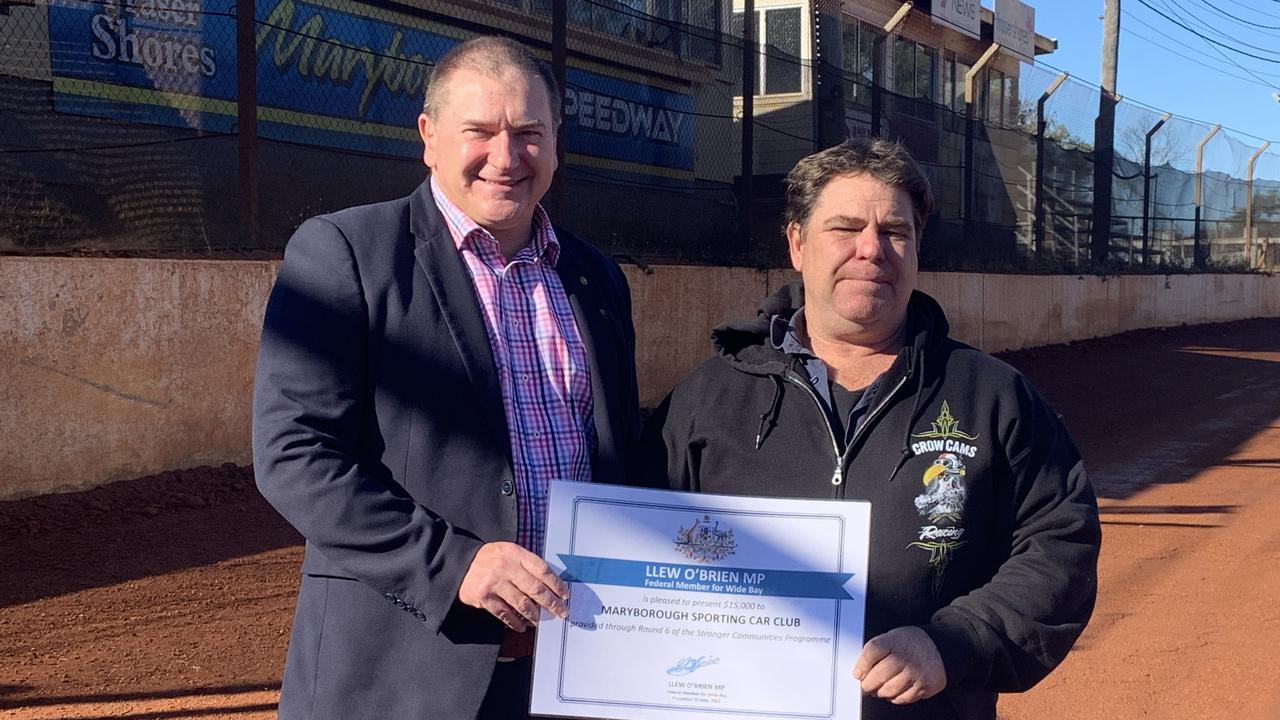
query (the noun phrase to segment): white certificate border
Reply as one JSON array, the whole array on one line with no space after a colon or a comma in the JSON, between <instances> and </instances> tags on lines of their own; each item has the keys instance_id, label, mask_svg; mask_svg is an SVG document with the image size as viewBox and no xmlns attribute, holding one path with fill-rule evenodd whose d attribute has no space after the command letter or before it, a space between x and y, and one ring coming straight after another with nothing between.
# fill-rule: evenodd
<instances>
[{"instance_id":1,"label":"white certificate border","mask_svg":"<svg viewBox=\"0 0 1280 720\"><path fill-rule=\"evenodd\" d=\"M841 606L843 600L833 599L835 616L833 626L831 688L829 696L829 708L826 714L810 714L779 712L765 713L747 708L743 709L692 707L654 703L641 703L567 697L564 692L565 665L563 661L558 662L557 697L560 702L567 704L628 707L642 709L657 709L704 714L710 713L778 717L811 718L832 718L836 712L838 684L837 664L840 650ZM668 510L714 513L721 515L756 516L807 519L835 519L838 525L838 551L836 572L843 572L845 567L845 550L846 518L839 514L826 514L738 510L722 508L716 505L672 504L587 497L574 497L569 547L572 555L576 550L578 507L583 503L640 507ZM569 634L568 627L561 635L560 657L565 658Z\"/></svg>"}]
</instances>

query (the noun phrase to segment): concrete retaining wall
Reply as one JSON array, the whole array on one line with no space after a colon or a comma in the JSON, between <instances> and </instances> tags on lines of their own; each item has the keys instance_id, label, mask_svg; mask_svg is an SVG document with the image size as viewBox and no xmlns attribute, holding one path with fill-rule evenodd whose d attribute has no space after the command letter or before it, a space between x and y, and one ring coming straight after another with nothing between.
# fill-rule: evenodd
<instances>
[{"instance_id":1,"label":"concrete retaining wall","mask_svg":"<svg viewBox=\"0 0 1280 720\"><path fill-rule=\"evenodd\" d=\"M265 299L275 275L269 263L0 258L0 467L0 499L87 487L196 464L248 463L251 377Z\"/></svg>"},{"instance_id":2,"label":"concrete retaining wall","mask_svg":"<svg viewBox=\"0 0 1280 720\"><path fill-rule=\"evenodd\" d=\"M0 499L91 487L111 481L196 465L249 462L249 398L261 316L277 266L262 262L0 257ZM991 352L1065 342L1142 328L1280 316L1280 277L1247 275L1087 277L924 273L920 285L946 307L956 337ZM724 319L752 315L760 298L796 276L792 271L656 266L644 271L628 265L636 316L642 403L654 406L684 373L709 355L708 331Z\"/></svg>"}]
</instances>

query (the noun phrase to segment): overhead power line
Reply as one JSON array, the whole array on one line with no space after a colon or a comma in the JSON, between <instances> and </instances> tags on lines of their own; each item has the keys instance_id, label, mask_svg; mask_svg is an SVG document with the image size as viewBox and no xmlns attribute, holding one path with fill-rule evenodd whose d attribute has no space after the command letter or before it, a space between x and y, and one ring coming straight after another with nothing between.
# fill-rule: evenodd
<instances>
[{"instance_id":1,"label":"overhead power line","mask_svg":"<svg viewBox=\"0 0 1280 720\"><path fill-rule=\"evenodd\" d=\"M1280 25L1270 25L1254 22L1227 12L1206 0L1197 0L1202 4L1220 15L1227 17L1245 25L1258 29L1273 30L1280 30Z\"/></svg>"},{"instance_id":2,"label":"overhead power line","mask_svg":"<svg viewBox=\"0 0 1280 720\"><path fill-rule=\"evenodd\" d=\"M1199 59L1177 51L1163 43L1154 40L1138 32L1126 27L1121 29L1125 34L1135 37L1154 46L1206 69L1251 85L1268 89L1272 89L1272 84L1260 82L1256 79L1233 73L1226 69L1205 63L1207 57L1203 56Z\"/></svg>"},{"instance_id":3,"label":"overhead power line","mask_svg":"<svg viewBox=\"0 0 1280 720\"><path fill-rule=\"evenodd\" d=\"M1215 53L1225 61L1248 75L1268 88L1275 89L1276 85L1262 77L1251 68L1247 67L1225 53L1219 48L1222 44L1207 37L1180 22L1171 19L1143 0L1138 1L1175 25L1191 33L1202 40ZM1176 42L1179 41L1139 19L1138 21ZM1166 9L1173 11L1181 20L1181 15L1165 4ZM1235 48L1235 52L1253 56L1253 55ZM1280 61L1269 61L1279 63Z\"/></svg>"},{"instance_id":4,"label":"overhead power line","mask_svg":"<svg viewBox=\"0 0 1280 720\"><path fill-rule=\"evenodd\" d=\"M1276 78L1280 78L1280 73L1270 73L1248 69L1241 66L1230 58L1222 58L1225 62L1240 70L1249 74L1252 80L1235 75L1216 66L1205 65L1200 61L1207 60L1219 61L1206 55L1199 53L1201 60L1197 60L1181 53L1166 45L1141 35L1125 27L1124 31L1135 35L1171 53L1198 63L1203 67L1214 70L1223 74L1271 89L1275 89L1275 83L1260 78L1258 74ZM1196 52L1183 45L1181 41L1135 15L1127 11L1123 11L1128 18L1146 27L1177 45L1181 46L1191 52Z\"/></svg>"},{"instance_id":5,"label":"overhead power line","mask_svg":"<svg viewBox=\"0 0 1280 720\"><path fill-rule=\"evenodd\" d=\"M1173 14L1182 22L1195 24L1205 31L1211 32L1229 41L1233 41L1244 47L1280 56L1280 52L1268 47L1261 46L1246 42L1209 22L1187 9L1180 10L1165 0L1161 0L1161 4L1165 9Z\"/></svg>"},{"instance_id":6,"label":"overhead power line","mask_svg":"<svg viewBox=\"0 0 1280 720\"><path fill-rule=\"evenodd\" d=\"M1280 65L1280 59L1271 58L1255 54L1218 41L1205 35L1168 15L1144 0L1137 0L1140 4L1159 15L1166 20L1207 42L1235 53L1273 64Z\"/></svg>"}]
</instances>

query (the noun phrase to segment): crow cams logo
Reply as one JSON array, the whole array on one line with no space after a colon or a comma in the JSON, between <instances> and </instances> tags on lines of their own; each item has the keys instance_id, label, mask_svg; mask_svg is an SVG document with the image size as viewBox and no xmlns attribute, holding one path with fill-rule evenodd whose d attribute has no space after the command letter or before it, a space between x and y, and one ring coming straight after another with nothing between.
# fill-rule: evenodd
<instances>
[{"instance_id":1,"label":"crow cams logo","mask_svg":"<svg viewBox=\"0 0 1280 720\"><path fill-rule=\"evenodd\" d=\"M924 492L915 498L914 504L920 515L926 516L932 524L920 528L918 540L908 546L930 551L929 563L934 569L933 589L936 595L940 590L942 578L950 561L951 553L966 543L961 539L966 529L958 526L962 519L966 494L964 481L967 471L959 457L953 453L941 453L923 474Z\"/></svg>"},{"instance_id":2,"label":"crow cams logo","mask_svg":"<svg viewBox=\"0 0 1280 720\"><path fill-rule=\"evenodd\" d=\"M941 453L926 471L922 479L926 491L915 499L915 506L921 515L927 515L931 522L949 521L954 522L960 520L963 512L966 493L964 481L967 470L958 456L952 453Z\"/></svg>"},{"instance_id":3,"label":"crow cams logo","mask_svg":"<svg viewBox=\"0 0 1280 720\"><path fill-rule=\"evenodd\" d=\"M912 450L915 455L923 455L930 452L948 452L971 458L976 457L977 447L961 440L976 441L979 436L966 433L960 430L958 421L951 413L948 402L944 401L937 419L931 422L931 431L912 435L913 438L918 438L923 440L912 444Z\"/></svg>"},{"instance_id":4,"label":"crow cams logo","mask_svg":"<svg viewBox=\"0 0 1280 720\"><path fill-rule=\"evenodd\" d=\"M933 588L935 594L941 589L941 582L952 553L965 544L963 537L966 529L962 526L967 490L965 482L968 472L963 459L976 457L978 447L966 441L976 441L979 436L961 431L959 422L952 414L948 403L944 401L937 419L931 422L931 430L911 436L922 440L913 444L912 448L918 456L934 451L939 453L922 476L923 492L913 500L917 512L932 524L920 527L919 538L908 546L930 551L929 563L935 570Z\"/></svg>"}]
</instances>

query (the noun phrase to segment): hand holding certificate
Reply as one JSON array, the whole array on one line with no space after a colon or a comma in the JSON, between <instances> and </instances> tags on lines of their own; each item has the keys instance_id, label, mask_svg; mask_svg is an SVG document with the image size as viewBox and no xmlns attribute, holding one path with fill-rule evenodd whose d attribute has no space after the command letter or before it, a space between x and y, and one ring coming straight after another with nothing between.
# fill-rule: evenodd
<instances>
[{"instance_id":1,"label":"hand holding certificate","mask_svg":"<svg viewBox=\"0 0 1280 720\"><path fill-rule=\"evenodd\" d=\"M545 559L572 588L567 621L545 614L537 638L532 713L626 719L667 718L858 718L861 694L850 673L861 647L866 581L869 506L865 503L747 498L633 489L580 483L552 483Z\"/></svg>"}]
</instances>

